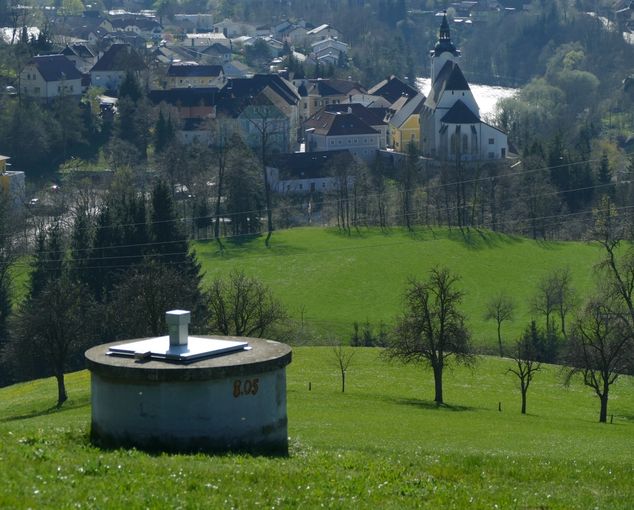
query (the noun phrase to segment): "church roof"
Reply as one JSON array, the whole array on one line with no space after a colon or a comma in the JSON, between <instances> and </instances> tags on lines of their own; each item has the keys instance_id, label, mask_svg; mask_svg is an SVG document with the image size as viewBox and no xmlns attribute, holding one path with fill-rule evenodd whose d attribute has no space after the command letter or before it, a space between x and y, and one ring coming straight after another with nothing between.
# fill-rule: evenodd
<instances>
[{"instance_id":1,"label":"church roof","mask_svg":"<svg viewBox=\"0 0 634 510\"><path fill-rule=\"evenodd\" d=\"M445 63L445 64L435 79L425 105L433 110L435 109L442 95L446 90L453 91L470 91L469 85L458 64L450 60Z\"/></svg>"},{"instance_id":2,"label":"church roof","mask_svg":"<svg viewBox=\"0 0 634 510\"><path fill-rule=\"evenodd\" d=\"M476 124L481 122L480 118L466 106L466 104L459 99L441 119L441 122L447 124Z\"/></svg>"}]
</instances>

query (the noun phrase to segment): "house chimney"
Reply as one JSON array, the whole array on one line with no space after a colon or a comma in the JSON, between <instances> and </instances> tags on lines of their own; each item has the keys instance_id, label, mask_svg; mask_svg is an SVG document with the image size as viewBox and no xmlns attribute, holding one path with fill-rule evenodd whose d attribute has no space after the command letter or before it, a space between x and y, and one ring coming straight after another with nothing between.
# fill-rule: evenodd
<instances>
[{"instance_id":1,"label":"house chimney","mask_svg":"<svg viewBox=\"0 0 634 510\"><path fill-rule=\"evenodd\" d=\"M179 310L173 310L166 312L166 320L168 327L169 333L170 347L175 346L186 346L188 342L188 325L190 322L191 315L189 311Z\"/></svg>"}]
</instances>

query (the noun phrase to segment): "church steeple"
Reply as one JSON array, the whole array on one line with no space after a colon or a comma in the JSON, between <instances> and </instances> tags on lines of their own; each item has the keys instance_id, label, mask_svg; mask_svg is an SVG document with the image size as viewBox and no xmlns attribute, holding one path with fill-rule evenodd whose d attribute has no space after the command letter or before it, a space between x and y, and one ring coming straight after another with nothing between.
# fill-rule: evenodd
<instances>
[{"instance_id":1,"label":"church steeple","mask_svg":"<svg viewBox=\"0 0 634 510\"><path fill-rule=\"evenodd\" d=\"M443 12L443 17L439 33L439 40L445 40L450 41L450 30L449 25L447 20L446 11Z\"/></svg>"},{"instance_id":2,"label":"church steeple","mask_svg":"<svg viewBox=\"0 0 634 510\"><path fill-rule=\"evenodd\" d=\"M433 50L430 51L431 61L431 69L432 85L440 71L447 61L455 62L460 57L461 53L455 46L451 40L450 30L446 11L444 11L439 33L439 38Z\"/></svg>"},{"instance_id":3,"label":"church steeple","mask_svg":"<svg viewBox=\"0 0 634 510\"><path fill-rule=\"evenodd\" d=\"M456 49L455 45L452 43L451 38L449 24L447 18L446 10L444 11L442 20L439 32L439 38L437 43L431 53L434 56L440 56L444 52L448 52L457 57L460 56L460 51Z\"/></svg>"}]
</instances>

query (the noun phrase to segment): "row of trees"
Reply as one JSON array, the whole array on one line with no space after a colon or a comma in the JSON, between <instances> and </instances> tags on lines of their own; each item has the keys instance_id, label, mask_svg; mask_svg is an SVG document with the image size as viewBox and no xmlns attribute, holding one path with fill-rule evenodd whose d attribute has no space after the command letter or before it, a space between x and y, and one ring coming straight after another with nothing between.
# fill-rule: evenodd
<instances>
[{"instance_id":1,"label":"row of trees","mask_svg":"<svg viewBox=\"0 0 634 510\"><path fill-rule=\"evenodd\" d=\"M580 374L584 384L592 388L600 401L599 421L605 423L607 419L610 389L619 376L634 373L634 252L631 247L620 257L618 250L623 238L618 232L616 211L607 197L596 213L595 237L604 249L605 258L597 269L601 282L594 292L581 307L577 307L568 271L557 271L541 282L532 309L544 316L546 324L543 331L533 320L508 353L514 361L514 367L508 370L517 376L521 394L521 412L526 413L528 388L544 362L559 362L564 364L564 382L568 384L575 375ZM474 359L466 317L460 310L463 293L458 287L459 277L445 268L434 268L426 281L410 280L404 295L405 306L403 314L397 319L395 334L385 352L387 359L396 359L406 363L423 363L432 368L435 386L434 400L439 405L443 404L443 371L450 361L472 365ZM508 299L492 299L487 315L497 320L498 326L511 315L513 306Z\"/></svg>"},{"instance_id":2,"label":"row of trees","mask_svg":"<svg viewBox=\"0 0 634 510\"><path fill-rule=\"evenodd\" d=\"M271 326L286 319L285 311L266 286L255 279L240 272L212 280L209 287L203 287L200 265L190 247L175 209L170 187L162 181L156 182L149 196L133 191L129 179L121 176L96 208L90 200L78 201L70 218L57 217L39 232L33 261L28 269L30 274L28 292L22 301L11 304L10 264L14 262L9 235L1 238L4 242L0 290L0 315L2 330L0 345L2 383L54 374L58 383L58 406L67 399L64 377L66 371L83 367L83 352L89 346L113 340L164 335L166 330L165 312L174 308L192 310L192 332L248 336L263 336Z\"/></svg>"}]
</instances>

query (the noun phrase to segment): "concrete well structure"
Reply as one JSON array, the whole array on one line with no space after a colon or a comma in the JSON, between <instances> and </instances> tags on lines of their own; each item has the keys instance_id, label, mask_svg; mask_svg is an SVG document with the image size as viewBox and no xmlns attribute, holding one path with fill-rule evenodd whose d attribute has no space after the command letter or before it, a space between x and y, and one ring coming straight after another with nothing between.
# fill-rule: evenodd
<instances>
[{"instance_id":1,"label":"concrete well structure","mask_svg":"<svg viewBox=\"0 0 634 510\"><path fill-rule=\"evenodd\" d=\"M291 349L288 345L264 339L227 337L198 337L196 340L247 341L249 348L184 364L154 359L144 356L131 357L113 356L111 350L116 344L104 344L88 350L85 355L91 375L92 405L91 439L97 444L108 447L131 446L143 449L167 451L200 451L209 452L244 451L256 453L287 454L288 450L285 367L291 362Z\"/></svg>"}]
</instances>

